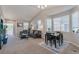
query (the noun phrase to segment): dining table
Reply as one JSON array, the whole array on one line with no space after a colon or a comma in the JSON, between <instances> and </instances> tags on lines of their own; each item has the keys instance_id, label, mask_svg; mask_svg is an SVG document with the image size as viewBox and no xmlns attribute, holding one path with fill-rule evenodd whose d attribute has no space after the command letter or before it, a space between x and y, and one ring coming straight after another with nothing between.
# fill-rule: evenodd
<instances>
[{"instance_id":1,"label":"dining table","mask_svg":"<svg viewBox=\"0 0 79 59\"><path fill-rule=\"evenodd\" d=\"M57 38L60 34L61 33L53 32L51 33L50 34L51 38L49 39L50 41L51 47L52 45L53 44L54 44L55 48L57 48L57 39L59 38ZM45 41L48 41L48 39L45 39ZM52 44L52 40L53 42ZM47 35L47 37L48 37L48 36Z\"/></svg>"}]
</instances>

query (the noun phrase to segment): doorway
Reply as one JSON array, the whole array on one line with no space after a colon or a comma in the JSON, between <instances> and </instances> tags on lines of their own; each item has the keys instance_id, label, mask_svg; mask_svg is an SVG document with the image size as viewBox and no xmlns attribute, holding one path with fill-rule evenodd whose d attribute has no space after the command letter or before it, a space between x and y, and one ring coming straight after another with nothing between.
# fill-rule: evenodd
<instances>
[{"instance_id":1,"label":"doorway","mask_svg":"<svg viewBox=\"0 0 79 59\"><path fill-rule=\"evenodd\" d=\"M13 23L7 23L7 27L6 32L8 35L13 35L13 26L14 28Z\"/></svg>"}]
</instances>

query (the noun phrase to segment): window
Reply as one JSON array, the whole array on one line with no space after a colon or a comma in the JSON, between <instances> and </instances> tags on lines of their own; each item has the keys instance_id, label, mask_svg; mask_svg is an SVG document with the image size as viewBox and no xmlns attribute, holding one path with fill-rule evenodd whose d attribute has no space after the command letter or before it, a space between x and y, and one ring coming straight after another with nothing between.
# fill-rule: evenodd
<instances>
[{"instance_id":1,"label":"window","mask_svg":"<svg viewBox=\"0 0 79 59\"><path fill-rule=\"evenodd\" d=\"M69 32L69 15L65 15L67 16L62 16L61 19L61 31L68 32Z\"/></svg>"},{"instance_id":2,"label":"window","mask_svg":"<svg viewBox=\"0 0 79 59\"><path fill-rule=\"evenodd\" d=\"M30 23L27 22L23 23L23 28L27 30L28 30L29 26L29 24Z\"/></svg>"},{"instance_id":3,"label":"window","mask_svg":"<svg viewBox=\"0 0 79 59\"><path fill-rule=\"evenodd\" d=\"M78 24L79 26L78 22L79 24L78 16L78 12L76 12L72 14L72 30L76 32L79 28Z\"/></svg>"},{"instance_id":4,"label":"window","mask_svg":"<svg viewBox=\"0 0 79 59\"><path fill-rule=\"evenodd\" d=\"M37 25L36 26L37 30L41 30L41 26L42 26L41 20L37 20Z\"/></svg>"},{"instance_id":5,"label":"window","mask_svg":"<svg viewBox=\"0 0 79 59\"><path fill-rule=\"evenodd\" d=\"M60 23L61 19L62 18L55 18L53 19L54 25L54 31L60 31L60 30L61 26L60 28L61 21Z\"/></svg>"},{"instance_id":6,"label":"window","mask_svg":"<svg viewBox=\"0 0 79 59\"><path fill-rule=\"evenodd\" d=\"M52 19L51 18L47 18L46 21L46 31L50 31L51 33L52 29Z\"/></svg>"},{"instance_id":7,"label":"window","mask_svg":"<svg viewBox=\"0 0 79 59\"><path fill-rule=\"evenodd\" d=\"M39 20L38 23L38 30L40 30L41 22L41 20Z\"/></svg>"},{"instance_id":8,"label":"window","mask_svg":"<svg viewBox=\"0 0 79 59\"><path fill-rule=\"evenodd\" d=\"M69 30L69 16L67 15L65 16L64 16L56 18L53 19L54 25L54 31L59 31L68 32Z\"/></svg>"}]
</instances>

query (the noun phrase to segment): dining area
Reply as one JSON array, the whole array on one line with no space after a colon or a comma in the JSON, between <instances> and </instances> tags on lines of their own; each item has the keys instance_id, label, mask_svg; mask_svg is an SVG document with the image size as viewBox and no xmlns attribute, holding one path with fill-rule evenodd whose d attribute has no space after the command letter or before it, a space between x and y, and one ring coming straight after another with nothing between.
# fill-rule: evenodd
<instances>
[{"instance_id":1,"label":"dining area","mask_svg":"<svg viewBox=\"0 0 79 59\"><path fill-rule=\"evenodd\" d=\"M55 32L51 32L53 33L46 32L45 37L45 43L46 45L50 45L50 47L54 46L54 48L57 48L63 46L64 43L63 34L62 32L57 31Z\"/></svg>"}]
</instances>

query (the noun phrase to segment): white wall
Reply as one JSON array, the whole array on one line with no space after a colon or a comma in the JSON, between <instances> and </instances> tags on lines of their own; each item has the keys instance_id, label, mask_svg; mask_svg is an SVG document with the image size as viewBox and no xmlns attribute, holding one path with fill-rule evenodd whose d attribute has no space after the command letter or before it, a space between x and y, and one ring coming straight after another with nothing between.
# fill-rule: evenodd
<instances>
[{"instance_id":1,"label":"white wall","mask_svg":"<svg viewBox=\"0 0 79 59\"><path fill-rule=\"evenodd\" d=\"M0 5L0 16L2 16L2 12L1 7Z\"/></svg>"}]
</instances>

